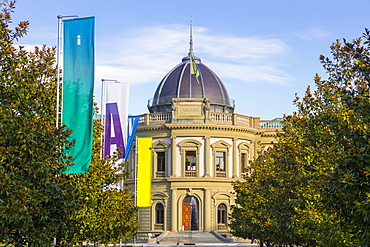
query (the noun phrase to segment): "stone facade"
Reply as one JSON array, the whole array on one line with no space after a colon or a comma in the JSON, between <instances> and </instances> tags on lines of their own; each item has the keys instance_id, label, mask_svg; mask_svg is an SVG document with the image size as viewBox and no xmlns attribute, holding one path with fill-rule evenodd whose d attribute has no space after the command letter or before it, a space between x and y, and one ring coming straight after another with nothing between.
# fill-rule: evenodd
<instances>
[{"instance_id":1,"label":"stone facade","mask_svg":"<svg viewBox=\"0 0 370 247\"><path fill-rule=\"evenodd\" d=\"M212 112L209 98L173 98L171 112L149 113L141 116L137 133L137 137L152 137L153 142L152 155L152 207L139 209L140 230L137 236L143 239L159 234L165 231L216 231L223 235L227 236L229 232L228 221L231 206L235 204L235 199L232 182L242 179L252 172L249 165L250 161L254 160L261 149L274 143L276 131L281 131L281 121L262 121L258 118L232 113ZM124 183L135 192L135 172ZM132 150L129 167L135 169L135 145Z\"/></svg>"}]
</instances>

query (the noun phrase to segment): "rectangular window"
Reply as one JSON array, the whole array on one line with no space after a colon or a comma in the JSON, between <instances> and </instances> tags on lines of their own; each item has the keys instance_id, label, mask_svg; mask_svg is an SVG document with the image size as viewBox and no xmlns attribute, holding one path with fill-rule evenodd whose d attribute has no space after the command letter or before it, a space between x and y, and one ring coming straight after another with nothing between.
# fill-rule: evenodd
<instances>
[{"instance_id":1,"label":"rectangular window","mask_svg":"<svg viewBox=\"0 0 370 247\"><path fill-rule=\"evenodd\" d=\"M224 172L226 171L225 162L225 156L226 156L225 152L216 152L216 171L219 172Z\"/></svg>"},{"instance_id":2,"label":"rectangular window","mask_svg":"<svg viewBox=\"0 0 370 247\"><path fill-rule=\"evenodd\" d=\"M165 152L157 152L157 172L164 172L165 170Z\"/></svg>"},{"instance_id":3,"label":"rectangular window","mask_svg":"<svg viewBox=\"0 0 370 247\"><path fill-rule=\"evenodd\" d=\"M186 151L185 162L185 170L188 171L196 171L196 151Z\"/></svg>"},{"instance_id":4,"label":"rectangular window","mask_svg":"<svg viewBox=\"0 0 370 247\"><path fill-rule=\"evenodd\" d=\"M186 151L185 154L185 177L197 177L197 173L196 158L196 151Z\"/></svg>"},{"instance_id":5,"label":"rectangular window","mask_svg":"<svg viewBox=\"0 0 370 247\"><path fill-rule=\"evenodd\" d=\"M246 173L246 167L247 169L246 164L246 158L247 160L246 156L247 157L246 153L241 153L241 161L240 159L241 167L241 171L242 173Z\"/></svg>"},{"instance_id":6,"label":"rectangular window","mask_svg":"<svg viewBox=\"0 0 370 247\"><path fill-rule=\"evenodd\" d=\"M227 217L226 210L218 210L218 224L226 224L227 220Z\"/></svg>"}]
</instances>

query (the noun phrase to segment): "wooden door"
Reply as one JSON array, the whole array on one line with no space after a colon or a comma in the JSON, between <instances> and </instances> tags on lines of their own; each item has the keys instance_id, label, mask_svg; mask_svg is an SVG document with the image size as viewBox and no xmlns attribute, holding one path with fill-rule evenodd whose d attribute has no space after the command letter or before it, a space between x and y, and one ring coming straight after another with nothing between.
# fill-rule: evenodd
<instances>
[{"instance_id":1,"label":"wooden door","mask_svg":"<svg viewBox=\"0 0 370 247\"><path fill-rule=\"evenodd\" d=\"M184 230L187 231L191 230L190 229L190 227L191 211L190 202L187 203L186 200L188 198L185 198L183 203L182 210L182 225L184 226Z\"/></svg>"},{"instance_id":2,"label":"wooden door","mask_svg":"<svg viewBox=\"0 0 370 247\"><path fill-rule=\"evenodd\" d=\"M184 198L182 206L182 225L184 226L184 230L186 231L195 230L199 230L199 222L198 209L199 209L198 205L198 201L195 197L191 196L187 196L189 197Z\"/></svg>"}]
</instances>

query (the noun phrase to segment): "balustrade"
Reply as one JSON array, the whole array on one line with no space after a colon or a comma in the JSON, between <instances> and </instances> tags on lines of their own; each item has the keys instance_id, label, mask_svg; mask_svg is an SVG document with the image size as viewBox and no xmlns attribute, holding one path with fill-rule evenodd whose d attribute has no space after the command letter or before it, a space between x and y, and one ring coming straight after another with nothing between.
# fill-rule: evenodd
<instances>
[{"instance_id":1,"label":"balustrade","mask_svg":"<svg viewBox=\"0 0 370 247\"><path fill-rule=\"evenodd\" d=\"M283 128L283 125L281 121L260 121L260 128L266 129L275 128L273 129Z\"/></svg>"},{"instance_id":2,"label":"balustrade","mask_svg":"<svg viewBox=\"0 0 370 247\"><path fill-rule=\"evenodd\" d=\"M237 114L233 113L226 113L210 112L209 119L210 123L245 126L250 127L266 129L281 129L283 126L282 122L278 120L259 120L259 118L255 118ZM164 112L162 113L153 113L141 115L139 121L139 126L163 123L171 123L172 119L172 112Z\"/></svg>"}]
</instances>

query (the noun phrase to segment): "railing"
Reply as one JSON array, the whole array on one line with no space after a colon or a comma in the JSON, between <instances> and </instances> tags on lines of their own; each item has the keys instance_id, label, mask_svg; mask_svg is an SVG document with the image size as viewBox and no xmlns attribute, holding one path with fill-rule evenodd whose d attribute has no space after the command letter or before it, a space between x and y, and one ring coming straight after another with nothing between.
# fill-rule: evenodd
<instances>
[{"instance_id":1,"label":"railing","mask_svg":"<svg viewBox=\"0 0 370 247\"><path fill-rule=\"evenodd\" d=\"M224 122L232 122L232 114L230 113L210 113L210 119L211 121Z\"/></svg>"},{"instance_id":2,"label":"railing","mask_svg":"<svg viewBox=\"0 0 370 247\"><path fill-rule=\"evenodd\" d=\"M196 171L185 171L185 177L196 177Z\"/></svg>"},{"instance_id":3,"label":"railing","mask_svg":"<svg viewBox=\"0 0 370 247\"><path fill-rule=\"evenodd\" d=\"M217 228L219 229L217 230L227 230L228 228L226 224L220 223L219 223Z\"/></svg>"},{"instance_id":4,"label":"railing","mask_svg":"<svg viewBox=\"0 0 370 247\"><path fill-rule=\"evenodd\" d=\"M274 129L274 130L283 128L282 121L278 120L261 120L258 118L232 113L227 113L209 112L209 119L205 119L205 123L206 122L217 124L233 125L242 126L253 128L270 129ZM155 125L159 124L168 123L172 122L172 112L162 112L160 113L153 113L141 115L139 121L139 126Z\"/></svg>"},{"instance_id":5,"label":"railing","mask_svg":"<svg viewBox=\"0 0 370 247\"><path fill-rule=\"evenodd\" d=\"M216 177L219 177L226 178L226 172L216 172Z\"/></svg>"},{"instance_id":6,"label":"railing","mask_svg":"<svg viewBox=\"0 0 370 247\"><path fill-rule=\"evenodd\" d=\"M162 177L160 178L165 177L165 172L163 171L159 172L156 172L156 177Z\"/></svg>"},{"instance_id":7,"label":"railing","mask_svg":"<svg viewBox=\"0 0 370 247\"><path fill-rule=\"evenodd\" d=\"M236 115L236 122L239 123L245 124L247 125L251 124L250 123L249 119L251 118L243 115Z\"/></svg>"},{"instance_id":8,"label":"railing","mask_svg":"<svg viewBox=\"0 0 370 247\"><path fill-rule=\"evenodd\" d=\"M281 121L276 121L272 120L270 121L260 121L260 128L267 129L268 129L275 128L273 129L283 128L283 125Z\"/></svg>"},{"instance_id":9,"label":"railing","mask_svg":"<svg viewBox=\"0 0 370 247\"><path fill-rule=\"evenodd\" d=\"M170 122L170 121L172 118L171 113L154 113L150 114L150 122L159 121Z\"/></svg>"},{"instance_id":10,"label":"railing","mask_svg":"<svg viewBox=\"0 0 370 247\"><path fill-rule=\"evenodd\" d=\"M164 230L164 224L161 224L158 223L154 224L154 230Z\"/></svg>"}]
</instances>

